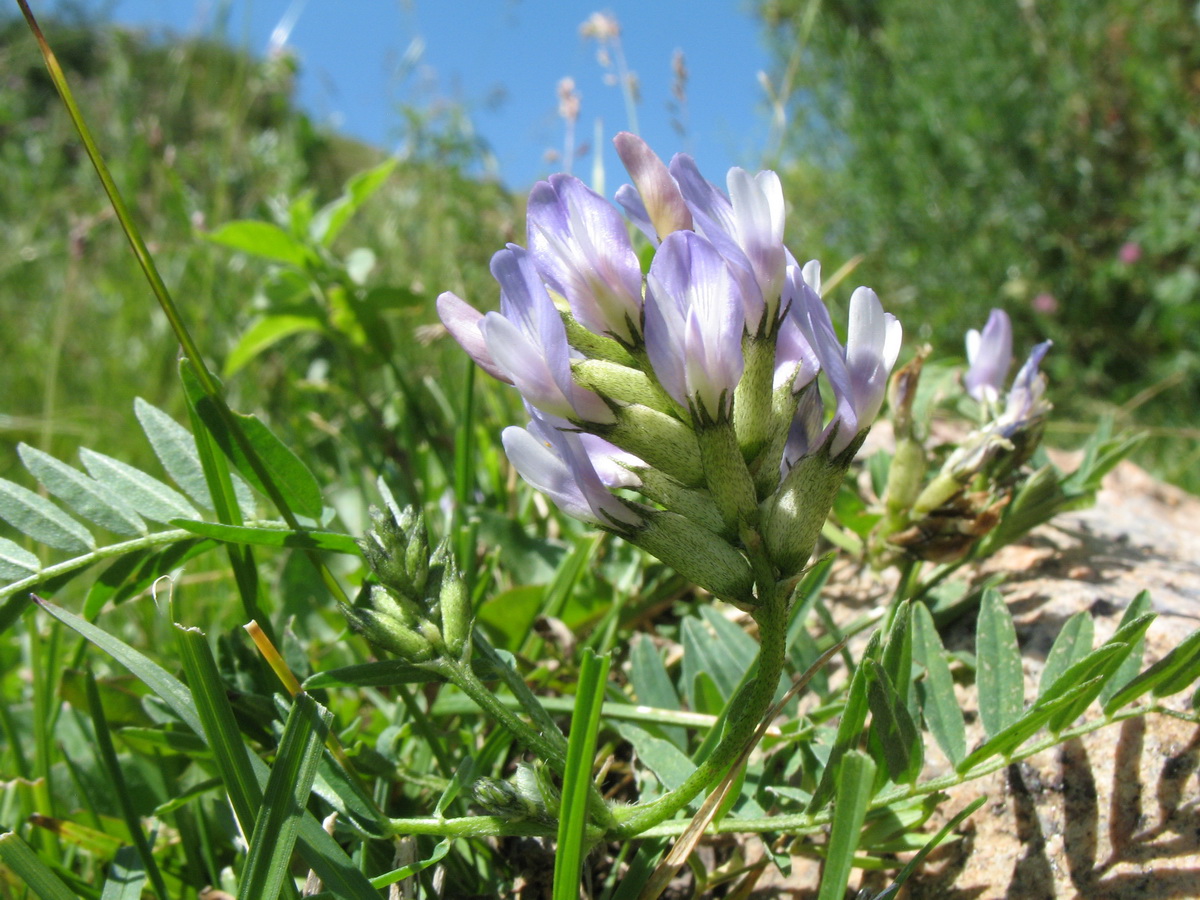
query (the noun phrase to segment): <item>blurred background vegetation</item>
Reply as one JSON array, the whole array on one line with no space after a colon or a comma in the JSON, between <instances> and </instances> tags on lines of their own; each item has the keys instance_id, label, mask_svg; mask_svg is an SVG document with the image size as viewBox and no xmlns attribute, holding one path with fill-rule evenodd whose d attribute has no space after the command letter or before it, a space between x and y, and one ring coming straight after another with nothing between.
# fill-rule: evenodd
<instances>
[{"instance_id":1,"label":"blurred background vegetation","mask_svg":"<svg viewBox=\"0 0 1200 900\"><path fill-rule=\"evenodd\" d=\"M854 280L874 286L905 322L907 337L930 340L940 352L953 351L964 322L983 322L988 307L1002 304L1012 315L1022 346L1046 336L1057 344L1048 360L1060 429L1114 407L1120 421L1152 431L1141 460L1169 479L1199 490L1196 411L1200 399L1200 12L1194 3L1133 0L1051 3L970 1L935 5L915 0L763 0L757 6L771 34L786 102L777 155L790 191L798 257L820 252L830 259L866 254Z\"/></svg>"},{"instance_id":2,"label":"blurred background vegetation","mask_svg":"<svg viewBox=\"0 0 1200 900\"><path fill-rule=\"evenodd\" d=\"M998 4L976 0L933 8L917 0L762 0L757 6L775 53L777 139L764 162L782 169L792 205L789 241L799 258L821 257L829 271L862 253L853 282L873 285L905 322L911 345L930 340L940 355L961 353L961 331L1001 304L1013 315L1021 348L1047 335L1057 342L1050 362L1060 444L1107 412L1153 434L1141 457L1157 474L1199 491L1200 433L1192 413L1200 399L1200 22L1191 3L1112 0L1086 4ZM327 329L301 329L259 346L252 367L228 373L235 406L265 411L288 440L307 450L328 482L356 469L398 473L403 458L346 459L345 446L388 448L388 431L441 422L452 434L455 397L434 404L413 385L448 386L466 370L446 341L423 341L437 292L450 288L486 306L495 300L486 262L496 247L523 238L523 198L478 175L483 148L460 109L404 109L406 151L385 184L328 248L326 275L291 272L203 238L233 219L260 219L289 228L340 193L349 176L383 160L383 152L315 127L293 102L294 63L286 56L262 60L213 41L164 42L96 23L58 23L52 37L121 188L128 192L184 313L219 370L255 323L279 311L321 317ZM0 384L0 475L12 475L19 440L67 458L81 442L142 465L150 454L129 426L133 395L180 413L173 340L134 264L22 22L10 17L0 24L0 221L7 239L0 246ZM366 321L386 330L392 342L379 345ZM352 428L360 440L338 444L336 434Z\"/></svg>"}]
</instances>

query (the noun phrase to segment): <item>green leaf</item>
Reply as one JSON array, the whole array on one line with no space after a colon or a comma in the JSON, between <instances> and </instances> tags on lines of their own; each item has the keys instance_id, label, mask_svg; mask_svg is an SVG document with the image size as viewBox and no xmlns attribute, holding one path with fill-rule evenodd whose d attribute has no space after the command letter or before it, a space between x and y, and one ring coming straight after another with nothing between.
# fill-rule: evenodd
<instances>
[{"instance_id":1,"label":"green leaf","mask_svg":"<svg viewBox=\"0 0 1200 900\"><path fill-rule=\"evenodd\" d=\"M631 645L629 679L637 700L641 705L666 709L676 709L680 707L679 697L672 683L657 649L648 635L642 633L635 635ZM664 725L659 729L664 737L681 750L686 748L686 731L681 727Z\"/></svg>"},{"instance_id":2,"label":"green leaf","mask_svg":"<svg viewBox=\"0 0 1200 900\"><path fill-rule=\"evenodd\" d=\"M234 374L256 357L279 341L298 333L311 332L323 333L327 330L325 321L318 316L308 315L272 314L259 319L242 334L226 359L223 370L223 375L228 378Z\"/></svg>"},{"instance_id":3,"label":"green leaf","mask_svg":"<svg viewBox=\"0 0 1200 900\"><path fill-rule=\"evenodd\" d=\"M1076 686L1053 700L1033 706L1014 722L990 738L982 745L966 757L955 769L960 773L965 773L980 763L994 756L1009 756L1050 721L1055 714L1070 706L1080 697L1103 680L1098 678Z\"/></svg>"},{"instance_id":4,"label":"green leaf","mask_svg":"<svg viewBox=\"0 0 1200 900\"><path fill-rule=\"evenodd\" d=\"M195 437L165 412L139 397L134 400L135 413L155 453L166 472L200 507L207 509L216 509L206 480ZM247 517L253 513L254 501L249 486L239 477L233 474L232 479L240 508Z\"/></svg>"},{"instance_id":5,"label":"green leaf","mask_svg":"<svg viewBox=\"0 0 1200 900\"><path fill-rule=\"evenodd\" d=\"M736 626L726 620L719 626L715 619L722 618L719 613L702 605L703 623L699 617L689 616L683 620L681 642L684 647L682 674L685 694L689 694L689 705L696 709L693 693L696 678L702 673L709 677L720 693L722 704L731 697L754 660L756 654L752 640ZM738 638L732 638L732 632L737 632Z\"/></svg>"},{"instance_id":6,"label":"green leaf","mask_svg":"<svg viewBox=\"0 0 1200 900\"><path fill-rule=\"evenodd\" d=\"M1105 706L1105 713L1110 714L1148 692L1159 698L1171 695L1185 689L1200 675L1200 630L1189 635L1164 657L1152 665L1113 696Z\"/></svg>"},{"instance_id":7,"label":"green leaf","mask_svg":"<svg viewBox=\"0 0 1200 900\"><path fill-rule=\"evenodd\" d=\"M908 702L912 677L912 652L911 603L906 599L895 609L883 650L882 666L895 690L906 705Z\"/></svg>"},{"instance_id":8,"label":"green leaf","mask_svg":"<svg viewBox=\"0 0 1200 900\"><path fill-rule=\"evenodd\" d=\"M1094 637L1094 621L1090 612L1082 611L1073 615L1064 623L1047 656L1039 685L1039 695L1045 695L1047 688L1075 663L1081 660L1091 651Z\"/></svg>"},{"instance_id":9,"label":"green leaf","mask_svg":"<svg viewBox=\"0 0 1200 900\"><path fill-rule=\"evenodd\" d=\"M859 744L869 708L867 670L861 663L855 670L849 686L834 743L807 812L814 812L823 807L835 789L837 772L844 756ZM881 637L877 630L871 637L862 655L864 661L875 657L879 650Z\"/></svg>"},{"instance_id":10,"label":"green leaf","mask_svg":"<svg viewBox=\"0 0 1200 900\"><path fill-rule=\"evenodd\" d=\"M27 888L41 900L77 900L77 895L41 860L30 846L17 834L9 832L0 835L0 859Z\"/></svg>"},{"instance_id":11,"label":"green leaf","mask_svg":"<svg viewBox=\"0 0 1200 900\"><path fill-rule=\"evenodd\" d=\"M0 516L20 532L47 546L75 553L83 553L95 548L95 539L83 526L47 500L32 491L4 479L0 479Z\"/></svg>"},{"instance_id":12,"label":"green leaf","mask_svg":"<svg viewBox=\"0 0 1200 900\"><path fill-rule=\"evenodd\" d=\"M1043 691L1039 703L1052 699L1060 693L1086 680L1099 679L1092 693L1080 695L1072 705L1062 708L1048 723L1049 730L1056 732L1065 727L1081 715L1116 673L1133 651L1135 643L1142 640L1146 631L1156 616L1152 613L1146 613L1122 624L1110 639L1101 646L1076 662Z\"/></svg>"},{"instance_id":13,"label":"green leaf","mask_svg":"<svg viewBox=\"0 0 1200 900\"><path fill-rule=\"evenodd\" d=\"M46 489L84 517L117 534L132 536L148 533L142 520L119 495L73 467L39 450L22 443L17 448L22 462Z\"/></svg>"},{"instance_id":14,"label":"green leaf","mask_svg":"<svg viewBox=\"0 0 1200 900\"><path fill-rule=\"evenodd\" d=\"M401 684L420 683L443 680L441 676L400 660L384 660L375 662L359 664L316 673L305 680L302 687L308 691L340 687L387 687Z\"/></svg>"},{"instance_id":15,"label":"green leaf","mask_svg":"<svg viewBox=\"0 0 1200 900\"><path fill-rule=\"evenodd\" d=\"M295 697L266 787L261 808L257 816L246 862L239 885L238 897L247 900L275 900L289 874L291 856L333 715L304 692Z\"/></svg>"},{"instance_id":16,"label":"green leaf","mask_svg":"<svg viewBox=\"0 0 1200 900\"><path fill-rule=\"evenodd\" d=\"M48 602L39 601L39 605L49 614L106 652L136 675L197 735L204 737L205 732L188 688L143 654L75 615ZM324 882L327 889L336 896L356 900L379 900L369 883L337 843L311 814L306 814L300 828L299 843L302 857ZM269 773L265 762L253 755L248 756L258 785L265 784ZM225 707L229 706L228 698L221 694ZM204 635L196 632L200 641L205 641ZM261 786L256 795L261 797Z\"/></svg>"},{"instance_id":17,"label":"green leaf","mask_svg":"<svg viewBox=\"0 0 1200 900\"><path fill-rule=\"evenodd\" d=\"M182 494L155 478L128 464L86 448L80 448L80 457L90 474L99 482L122 497L139 513L148 519L165 524L176 518L199 519L201 515Z\"/></svg>"},{"instance_id":18,"label":"green leaf","mask_svg":"<svg viewBox=\"0 0 1200 900\"><path fill-rule=\"evenodd\" d=\"M883 666L873 659L867 659L861 664L867 668L868 686L868 702L872 716L872 730L877 739L888 775L893 783L915 783L923 765L923 741L909 713L904 699L895 688Z\"/></svg>"},{"instance_id":19,"label":"green leaf","mask_svg":"<svg viewBox=\"0 0 1200 900\"><path fill-rule=\"evenodd\" d=\"M249 525L237 526L186 519L172 520L173 525L198 535L226 543L324 550L359 556L361 552L353 536L342 533L323 531L293 531L282 523L273 523L260 522Z\"/></svg>"},{"instance_id":20,"label":"green leaf","mask_svg":"<svg viewBox=\"0 0 1200 900\"><path fill-rule=\"evenodd\" d=\"M0 537L0 583L11 583L36 574L42 569L41 564L37 557L9 539Z\"/></svg>"},{"instance_id":21,"label":"green leaf","mask_svg":"<svg viewBox=\"0 0 1200 900\"><path fill-rule=\"evenodd\" d=\"M124 846L119 849L113 858L100 900L140 900L147 875L135 848L131 846Z\"/></svg>"},{"instance_id":22,"label":"green leaf","mask_svg":"<svg viewBox=\"0 0 1200 900\"><path fill-rule=\"evenodd\" d=\"M1048 687L1044 702L1049 702L1076 685L1086 682L1094 684L1093 690L1080 693L1073 703L1061 707L1046 721L1050 732L1057 733L1077 719L1097 697L1105 682L1112 675L1131 649L1129 644L1109 641L1073 665Z\"/></svg>"},{"instance_id":23,"label":"green leaf","mask_svg":"<svg viewBox=\"0 0 1200 900\"><path fill-rule=\"evenodd\" d=\"M330 246L344 226L359 208L385 184L398 162L398 158L392 156L375 167L356 174L349 179L343 194L317 212L309 227L310 238L324 246Z\"/></svg>"},{"instance_id":24,"label":"green leaf","mask_svg":"<svg viewBox=\"0 0 1200 900\"><path fill-rule=\"evenodd\" d=\"M670 741L658 737L642 727L626 722L621 725L620 734L631 743L640 763L652 772L667 791L678 789L694 773L696 766L680 748Z\"/></svg>"},{"instance_id":25,"label":"green leaf","mask_svg":"<svg viewBox=\"0 0 1200 900\"><path fill-rule=\"evenodd\" d=\"M303 268L314 258L312 252L300 241L278 226L267 222L247 220L240 220L228 223L203 236L209 241L256 256Z\"/></svg>"},{"instance_id":26,"label":"green leaf","mask_svg":"<svg viewBox=\"0 0 1200 900\"><path fill-rule=\"evenodd\" d=\"M1017 720L1022 711L1024 692L1022 667L1013 620L1001 595L995 589L989 589L983 594L977 626L976 648L977 670L976 675L981 719L988 737L995 736Z\"/></svg>"},{"instance_id":27,"label":"green leaf","mask_svg":"<svg viewBox=\"0 0 1200 900\"><path fill-rule=\"evenodd\" d=\"M1116 693L1132 681L1140 673L1145 643L1144 636L1139 636L1132 642L1130 653L1123 661L1117 671L1105 684L1100 694L1101 705L1107 710L1107 704ZM1130 624L1151 610L1151 599L1148 591L1143 590L1130 603L1122 617L1118 629Z\"/></svg>"},{"instance_id":28,"label":"green leaf","mask_svg":"<svg viewBox=\"0 0 1200 900\"><path fill-rule=\"evenodd\" d=\"M873 793L872 787L875 781L875 764L869 757L858 751L850 751L845 756L839 769L831 829L826 850L826 858L817 900L843 900L868 805Z\"/></svg>"},{"instance_id":29,"label":"green leaf","mask_svg":"<svg viewBox=\"0 0 1200 900\"><path fill-rule=\"evenodd\" d=\"M295 513L315 520L320 518L323 508L320 486L305 464L255 416L233 412L234 417L246 440L273 481L284 501ZM238 472L266 497L272 496L236 439L232 435L214 401L205 394L192 369L190 361L182 360L180 370L185 389L197 413L218 445Z\"/></svg>"},{"instance_id":30,"label":"green leaf","mask_svg":"<svg viewBox=\"0 0 1200 900\"><path fill-rule=\"evenodd\" d=\"M955 693L953 678L931 613L925 603L915 603L913 610L913 647L915 661L925 669L925 678L917 684L924 719L939 746L953 765L957 765L965 756L966 748L965 726L960 705Z\"/></svg>"}]
</instances>

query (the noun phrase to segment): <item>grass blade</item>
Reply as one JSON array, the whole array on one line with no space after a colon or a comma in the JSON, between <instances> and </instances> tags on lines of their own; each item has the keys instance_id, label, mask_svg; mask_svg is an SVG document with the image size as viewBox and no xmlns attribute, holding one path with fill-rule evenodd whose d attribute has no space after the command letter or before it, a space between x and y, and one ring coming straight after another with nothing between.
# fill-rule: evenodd
<instances>
[{"instance_id":1,"label":"grass blade","mask_svg":"<svg viewBox=\"0 0 1200 900\"><path fill-rule=\"evenodd\" d=\"M125 845L119 849L113 858L100 900L140 900L147 876L135 848Z\"/></svg>"},{"instance_id":2,"label":"grass blade","mask_svg":"<svg viewBox=\"0 0 1200 900\"><path fill-rule=\"evenodd\" d=\"M304 692L295 697L265 790L262 808L256 820L245 869L239 887L239 898L273 900L278 896L287 875L298 832L333 715Z\"/></svg>"},{"instance_id":3,"label":"grass blade","mask_svg":"<svg viewBox=\"0 0 1200 900\"><path fill-rule=\"evenodd\" d=\"M989 589L983 593L977 627L976 652L980 718L989 737L993 737L1015 722L1021 715L1024 693L1022 667L1013 620L1001 595L995 589Z\"/></svg>"},{"instance_id":4,"label":"grass blade","mask_svg":"<svg viewBox=\"0 0 1200 900\"><path fill-rule=\"evenodd\" d=\"M147 657L95 626L69 612L38 598L39 605L48 613L111 655L140 679L173 710L180 719L199 736L205 737L205 731L188 688ZM358 900L379 900L368 881L333 838L324 831L320 823L310 814L306 814L300 828L298 842L303 859L321 878L329 889L338 896ZM269 771L265 762L251 754L249 760L257 786L265 785ZM261 786L255 795L261 798ZM252 810L249 819L253 823Z\"/></svg>"},{"instance_id":5,"label":"grass blade","mask_svg":"<svg viewBox=\"0 0 1200 900\"><path fill-rule=\"evenodd\" d=\"M609 656L597 656L590 650L585 650L582 656L574 710L568 742L566 767L564 771L552 897L556 900L577 900L583 859L586 849L586 832L593 804L589 802L595 794L592 778L596 742L610 662Z\"/></svg>"},{"instance_id":6,"label":"grass blade","mask_svg":"<svg viewBox=\"0 0 1200 900\"><path fill-rule=\"evenodd\" d=\"M129 831L138 855L158 897L162 900L168 900L169 895L149 842L143 830L140 819L131 802L131 796L125 781L112 740L96 681L93 674L89 671L85 680L88 707L93 722L97 754L108 776L121 809L122 816Z\"/></svg>"},{"instance_id":7,"label":"grass blade","mask_svg":"<svg viewBox=\"0 0 1200 900\"><path fill-rule=\"evenodd\" d=\"M31 847L17 834L10 832L0 835L0 860L41 900L77 900L77 895L39 858Z\"/></svg>"}]
</instances>

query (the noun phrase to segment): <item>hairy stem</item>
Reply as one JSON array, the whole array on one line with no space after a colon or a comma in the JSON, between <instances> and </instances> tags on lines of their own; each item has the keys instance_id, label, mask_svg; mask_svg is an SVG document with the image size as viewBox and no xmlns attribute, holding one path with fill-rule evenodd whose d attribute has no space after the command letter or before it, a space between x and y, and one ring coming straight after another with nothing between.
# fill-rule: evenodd
<instances>
[{"instance_id":1,"label":"hairy stem","mask_svg":"<svg viewBox=\"0 0 1200 900\"><path fill-rule=\"evenodd\" d=\"M761 643L757 663L758 671L753 681L730 702L737 705L730 713L725 732L717 746L680 787L647 804L614 810L619 823L614 836L633 837L669 819L720 778L738 757L772 703L785 660L787 624L788 596L782 592L768 587L762 603L752 614L758 623Z\"/></svg>"}]
</instances>

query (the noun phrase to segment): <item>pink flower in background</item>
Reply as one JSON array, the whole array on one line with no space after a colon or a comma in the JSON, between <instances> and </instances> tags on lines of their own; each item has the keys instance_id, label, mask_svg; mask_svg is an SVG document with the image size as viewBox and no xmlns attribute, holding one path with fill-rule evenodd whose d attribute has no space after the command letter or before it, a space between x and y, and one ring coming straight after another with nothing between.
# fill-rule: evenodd
<instances>
[{"instance_id":1,"label":"pink flower in background","mask_svg":"<svg viewBox=\"0 0 1200 900\"><path fill-rule=\"evenodd\" d=\"M1126 265L1132 265L1136 263L1141 259L1143 251L1139 243L1132 241L1126 241L1120 248L1118 252L1118 258L1120 262Z\"/></svg>"},{"instance_id":2,"label":"pink flower in background","mask_svg":"<svg viewBox=\"0 0 1200 900\"><path fill-rule=\"evenodd\" d=\"M1052 315L1058 312L1059 308L1059 302L1055 296L1048 292L1041 292L1034 297L1032 301L1032 306L1035 311L1043 314Z\"/></svg>"}]
</instances>

